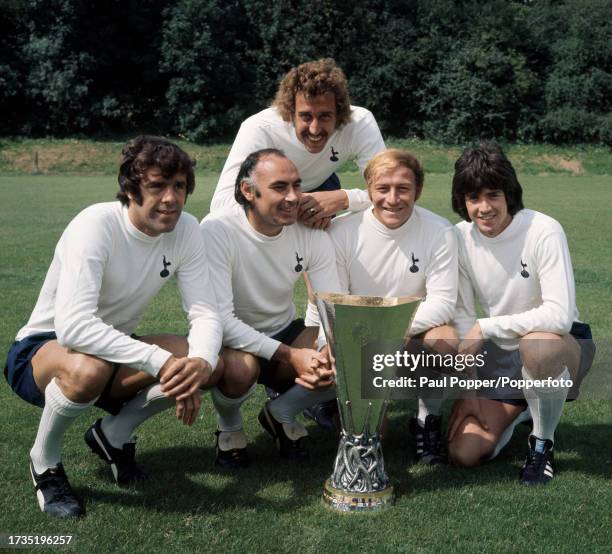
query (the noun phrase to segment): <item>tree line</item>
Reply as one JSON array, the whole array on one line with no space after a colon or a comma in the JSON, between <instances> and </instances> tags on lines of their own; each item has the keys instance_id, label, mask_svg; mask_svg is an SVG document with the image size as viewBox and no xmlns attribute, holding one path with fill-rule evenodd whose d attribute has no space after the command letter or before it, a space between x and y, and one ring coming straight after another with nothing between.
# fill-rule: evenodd
<instances>
[{"instance_id":1,"label":"tree line","mask_svg":"<svg viewBox=\"0 0 612 554\"><path fill-rule=\"evenodd\" d=\"M353 103L371 109L386 135L424 138L447 143L461 143L482 138L515 141L612 143L612 0L352 0L348 2L325 0L0 0L0 136L106 136L137 132L154 132L204 142L231 138L242 120L271 103L279 78L291 67L309 59L332 56L347 74Z\"/></svg>"}]
</instances>

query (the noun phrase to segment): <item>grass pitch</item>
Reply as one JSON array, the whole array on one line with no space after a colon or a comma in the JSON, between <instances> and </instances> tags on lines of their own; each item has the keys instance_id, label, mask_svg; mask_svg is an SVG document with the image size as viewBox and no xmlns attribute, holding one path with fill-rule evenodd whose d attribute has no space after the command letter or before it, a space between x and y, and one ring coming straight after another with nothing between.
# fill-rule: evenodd
<instances>
[{"instance_id":1,"label":"grass pitch","mask_svg":"<svg viewBox=\"0 0 612 554\"><path fill-rule=\"evenodd\" d=\"M80 521L55 521L39 511L28 472L28 456L41 411L17 398L4 382L0 387L0 403L3 422L0 433L1 465L0 533L73 534L71 549L78 552L448 552L611 552L612 403L608 400L587 400L567 404L556 438L558 474L550 486L535 489L518 486L517 476L524 454L528 429L521 426L503 455L477 470L433 469L414 465L414 445L407 431L408 416L415 406L411 401L393 403L390 410L389 436L384 447L386 468L398 491L397 505L382 514L338 515L321 506L322 483L331 473L337 439L309 423L311 459L306 465L280 463L271 441L255 421L264 397L261 389L245 404L244 415L254 466L238 474L225 474L213 468L215 427L209 398L205 400L200 420L190 429L184 428L168 413L158 415L139 429L138 459L156 479L141 490L123 490L112 484L109 469L84 446L82 435L92 421L103 413L96 410L77 420L66 436L63 460L74 487L86 500L88 516ZM70 219L88 204L113 199L117 184L113 176L14 176L0 177L2 225L0 271L2 298L0 305L0 354L3 358L18 329L26 322L35 302L59 236ZM568 234L577 284L577 299L582 318L591 324L600 349L597 363L605 368L612 335L612 253L611 182L608 176L522 176L526 206L544 211L560 221ZM186 326L174 284L169 284L152 305L137 332L185 332ZM456 221L450 210L450 175L428 175L420 204ZM187 210L200 218L205 214L216 180L213 173L200 174L194 196L187 202ZM343 182L359 184L357 174L343 174ZM297 290L296 302L303 307L304 290Z\"/></svg>"}]
</instances>

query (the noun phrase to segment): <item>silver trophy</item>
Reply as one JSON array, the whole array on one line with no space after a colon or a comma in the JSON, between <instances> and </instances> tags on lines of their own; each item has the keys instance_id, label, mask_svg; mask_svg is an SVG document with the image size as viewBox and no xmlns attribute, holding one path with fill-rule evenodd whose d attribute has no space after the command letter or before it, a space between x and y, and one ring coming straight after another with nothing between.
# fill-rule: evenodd
<instances>
[{"instance_id":1,"label":"silver trophy","mask_svg":"<svg viewBox=\"0 0 612 554\"><path fill-rule=\"evenodd\" d=\"M395 498L393 488L385 471L380 436L380 431L388 401L387 397L367 400L362 399L362 352L367 345L388 344L392 341L401 346L406 331L410 326L420 299L412 297L378 297L316 293L316 303L329 348L330 358L336 373L336 388L342 429L338 451L332 475L325 483L323 499L330 507L343 512L380 510L392 504Z\"/></svg>"}]
</instances>

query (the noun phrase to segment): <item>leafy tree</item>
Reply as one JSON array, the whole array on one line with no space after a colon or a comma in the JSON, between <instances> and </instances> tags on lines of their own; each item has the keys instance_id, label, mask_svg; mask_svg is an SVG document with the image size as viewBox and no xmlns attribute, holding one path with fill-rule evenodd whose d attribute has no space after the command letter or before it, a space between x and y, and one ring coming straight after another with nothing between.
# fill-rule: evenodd
<instances>
[{"instance_id":1,"label":"leafy tree","mask_svg":"<svg viewBox=\"0 0 612 554\"><path fill-rule=\"evenodd\" d=\"M530 66L529 52L524 46L529 40L523 22L524 12L522 7L502 1L484 3L478 2L462 2L451 5L446 2L432 3L427 17L437 36L427 46L431 69L425 74L419 93L420 107L425 115L424 136L447 142L462 142L479 138L494 137L508 139L516 138L524 121L529 119L537 90L538 76Z\"/></svg>"},{"instance_id":2,"label":"leafy tree","mask_svg":"<svg viewBox=\"0 0 612 554\"><path fill-rule=\"evenodd\" d=\"M486 137L511 140L582 141L612 143L612 0L375 0L355 0L351 2L292 0L273 2L264 0L19 0L0 0L0 101L3 113L0 132L39 135L107 134L142 132L172 133L201 141L232 137L243 119L271 103L281 75L299 62L332 56L347 74L353 103L372 109L385 134L419 136L447 142L463 142Z\"/></svg>"},{"instance_id":3,"label":"leafy tree","mask_svg":"<svg viewBox=\"0 0 612 554\"><path fill-rule=\"evenodd\" d=\"M29 134L64 134L87 127L90 122L90 110L84 109L92 80L89 71L93 58L78 47L74 40L74 28L78 26L75 0L26 0L22 11L28 18L27 28L28 40L23 46L22 55L27 68L25 79L25 95L28 109L31 114L24 126L24 131Z\"/></svg>"},{"instance_id":4,"label":"leafy tree","mask_svg":"<svg viewBox=\"0 0 612 554\"><path fill-rule=\"evenodd\" d=\"M169 79L166 94L167 105L165 116L170 123L170 130L194 140L216 139L235 131L243 118L250 114L254 104L254 94L253 71L248 59L249 47L244 38L249 36L250 31L238 1L192 0L181 0L164 12L165 19L160 67L161 73Z\"/></svg>"},{"instance_id":5,"label":"leafy tree","mask_svg":"<svg viewBox=\"0 0 612 554\"><path fill-rule=\"evenodd\" d=\"M542 139L553 142L594 141L610 144L610 120L612 109L612 18L612 2L608 0L569 0L555 9L557 26L554 34L547 36L550 43L551 63L546 73L544 88L545 110L539 126Z\"/></svg>"},{"instance_id":6,"label":"leafy tree","mask_svg":"<svg viewBox=\"0 0 612 554\"><path fill-rule=\"evenodd\" d=\"M167 0L79 0L78 5L79 26L75 31L75 38L79 48L93 60L90 74L92 79L89 98L91 118L94 125L89 127L89 132L167 132L160 113L165 101L165 94L168 84L166 77L159 70L160 51L162 44L163 11L168 4Z\"/></svg>"},{"instance_id":7,"label":"leafy tree","mask_svg":"<svg viewBox=\"0 0 612 554\"><path fill-rule=\"evenodd\" d=\"M19 54L26 68L24 97L30 115L22 130L28 134L43 134L64 135L85 132L92 134L146 128L151 122L163 98L165 86L158 73L157 63L159 52L162 0L110 0L95 2L84 0L24 0L19 9L22 20L28 21L25 25L27 41L23 41Z\"/></svg>"},{"instance_id":8,"label":"leafy tree","mask_svg":"<svg viewBox=\"0 0 612 554\"><path fill-rule=\"evenodd\" d=\"M23 60L19 54L26 36L25 27L20 18L19 6L16 0L1 0L0 5L0 105L2 109L2 118L0 118L0 134L5 135L19 133L21 124L27 115L23 108L24 102L24 94L23 77L25 70Z\"/></svg>"}]
</instances>

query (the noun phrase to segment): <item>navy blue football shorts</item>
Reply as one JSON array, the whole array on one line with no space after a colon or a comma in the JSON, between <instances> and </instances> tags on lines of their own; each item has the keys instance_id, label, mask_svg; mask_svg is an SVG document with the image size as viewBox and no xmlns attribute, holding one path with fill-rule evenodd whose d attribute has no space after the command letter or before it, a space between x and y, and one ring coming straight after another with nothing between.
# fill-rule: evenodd
<instances>
[{"instance_id":1,"label":"navy blue football shorts","mask_svg":"<svg viewBox=\"0 0 612 554\"><path fill-rule=\"evenodd\" d=\"M39 349L48 342L57 339L55 332L44 332L27 336L19 341L15 341L8 352L4 373L6 379L9 385L18 396L29 403L43 408L45 404L43 392L39 390L33 375L32 359ZM94 405L114 415L118 414L124 403L112 399L109 394L116 374L119 368L119 364L114 364L113 372L104 390ZM138 338L135 334L131 336Z\"/></svg>"},{"instance_id":2,"label":"navy blue football shorts","mask_svg":"<svg viewBox=\"0 0 612 554\"><path fill-rule=\"evenodd\" d=\"M567 401L573 401L578 397L580 384L588 372L592 365L595 353L595 345L592 339L592 333L589 325L581 322L574 322L569 333L576 338L580 347L580 359L577 377L573 387L569 390ZM522 364L518 350L505 352L495 359L509 369L513 367L515 372L521 372ZM519 406L525 408L527 404L526 400L522 398L498 398L491 398L504 403ZM495 344L494 348L501 350Z\"/></svg>"},{"instance_id":3,"label":"navy blue football shorts","mask_svg":"<svg viewBox=\"0 0 612 554\"><path fill-rule=\"evenodd\" d=\"M257 358L260 368L260 374L257 382L273 389L277 392L281 393L285 392L294 385L294 381L281 381L276 378L276 370L278 366L278 362L259 357ZM276 340L289 346L294 342L306 327L302 318L297 318L281 331L271 337Z\"/></svg>"}]
</instances>

